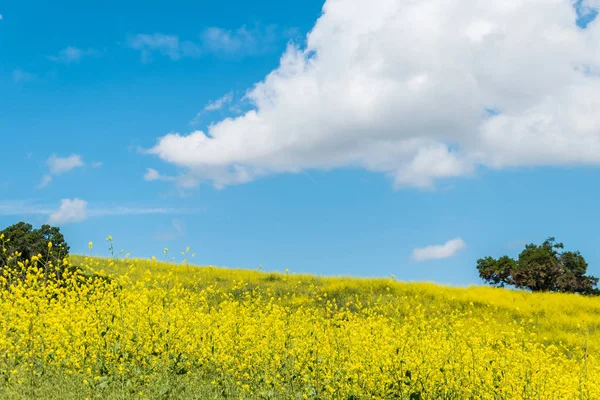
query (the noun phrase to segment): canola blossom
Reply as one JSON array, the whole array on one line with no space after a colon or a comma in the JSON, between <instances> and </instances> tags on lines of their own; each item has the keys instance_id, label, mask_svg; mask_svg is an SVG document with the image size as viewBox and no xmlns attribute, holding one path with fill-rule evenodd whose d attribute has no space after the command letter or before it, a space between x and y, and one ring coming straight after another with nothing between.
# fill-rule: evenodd
<instances>
[{"instance_id":1,"label":"canola blossom","mask_svg":"<svg viewBox=\"0 0 600 400\"><path fill-rule=\"evenodd\" d=\"M148 260L71 257L58 275L58 266L38 267L38 260L14 261L14 268L4 268L0 281L0 398L48 398L62 390L58 382L67 382L74 398L205 398L209 398L322 399L600 399L600 299L564 294L532 294L519 291L478 287L452 288L429 284L406 284L387 279L318 278L313 276L189 266Z\"/></svg>"}]
</instances>

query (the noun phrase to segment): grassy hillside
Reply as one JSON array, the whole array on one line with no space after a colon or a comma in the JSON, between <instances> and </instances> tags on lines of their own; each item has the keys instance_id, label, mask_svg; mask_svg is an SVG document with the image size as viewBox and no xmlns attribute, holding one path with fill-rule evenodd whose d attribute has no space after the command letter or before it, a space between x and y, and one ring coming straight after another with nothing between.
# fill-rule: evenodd
<instances>
[{"instance_id":1,"label":"grassy hillside","mask_svg":"<svg viewBox=\"0 0 600 400\"><path fill-rule=\"evenodd\" d=\"M408 284L386 279L322 278L312 276L177 265L147 260L116 261L73 256L70 261L86 270L87 277L71 276L58 283L42 285L43 273L31 273L28 281L0 294L0 328L5 334L0 340L0 398L313 398L358 399L367 398L438 399L488 398L493 399L600 399L600 299L562 294L537 294L481 287L452 288L430 284Z\"/></svg>"}]
</instances>

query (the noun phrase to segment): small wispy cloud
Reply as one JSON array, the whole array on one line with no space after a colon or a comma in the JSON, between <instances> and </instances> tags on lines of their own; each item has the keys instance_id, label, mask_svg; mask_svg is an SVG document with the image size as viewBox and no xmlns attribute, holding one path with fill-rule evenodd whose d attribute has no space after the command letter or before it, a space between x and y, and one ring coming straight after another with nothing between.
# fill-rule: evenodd
<instances>
[{"instance_id":1,"label":"small wispy cloud","mask_svg":"<svg viewBox=\"0 0 600 400\"><path fill-rule=\"evenodd\" d=\"M277 27L273 25L264 26L256 25L251 28L244 26L232 30L219 27L209 27L201 32L199 40L182 40L178 35L161 33L139 34L128 37L127 46L141 52L141 59L144 64L152 61L152 54L157 53L176 61L186 58L196 58L209 54L217 54L236 57L259 55L276 49L276 45L279 39L288 38L292 30L288 29L278 33Z\"/></svg>"},{"instance_id":2,"label":"small wispy cloud","mask_svg":"<svg viewBox=\"0 0 600 400\"><path fill-rule=\"evenodd\" d=\"M86 165L82 158L79 154L72 154L66 157L60 157L53 154L48 158L46 162L49 172L44 175L40 183L36 186L38 189L42 189L48 186L54 179L54 177L67 173L75 169L83 167ZM95 168L101 165L96 166L97 163L93 163L91 166Z\"/></svg>"},{"instance_id":3,"label":"small wispy cloud","mask_svg":"<svg viewBox=\"0 0 600 400\"><path fill-rule=\"evenodd\" d=\"M174 176L164 175L160 173L156 170L152 168L147 168L144 177L144 181L158 181L173 182L178 188L183 189L191 189L197 187L199 183L198 179L197 179L190 175L183 174L178 176Z\"/></svg>"},{"instance_id":4,"label":"small wispy cloud","mask_svg":"<svg viewBox=\"0 0 600 400\"><path fill-rule=\"evenodd\" d=\"M204 108L204 111L213 111L221 109L224 105L231 102L233 98L233 91L232 93L231 91L226 94L220 98L214 101L209 102Z\"/></svg>"},{"instance_id":5,"label":"small wispy cloud","mask_svg":"<svg viewBox=\"0 0 600 400\"><path fill-rule=\"evenodd\" d=\"M149 181L163 180L162 179L162 177L160 173L156 170L152 168L147 168L146 172L144 176L144 180Z\"/></svg>"},{"instance_id":6,"label":"small wispy cloud","mask_svg":"<svg viewBox=\"0 0 600 400\"><path fill-rule=\"evenodd\" d=\"M55 210L47 205L40 204L34 200L30 199L24 199L22 200L0 200L0 216L15 216L38 215L47 215L51 214Z\"/></svg>"},{"instance_id":7,"label":"small wispy cloud","mask_svg":"<svg viewBox=\"0 0 600 400\"><path fill-rule=\"evenodd\" d=\"M252 28L244 26L234 30L230 30L217 27L211 27L206 29L201 35L202 46L207 52L238 56L262 54L274 50L279 35L275 25L269 25L265 27L257 25Z\"/></svg>"},{"instance_id":8,"label":"small wispy cloud","mask_svg":"<svg viewBox=\"0 0 600 400\"><path fill-rule=\"evenodd\" d=\"M81 222L90 218L94 218L114 216L120 216L170 214L191 214L199 212L200 210L163 207L149 207L133 205L125 206L114 205L112 206L90 206L87 201L77 198L71 199L62 199L58 207L32 200L26 200L0 201L0 216L18 216L39 215L48 217L48 223L55 224L59 224Z\"/></svg>"},{"instance_id":9,"label":"small wispy cloud","mask_svg":"<svg viewBox=\"0 0 600 400\"><path fill-rule=\"evenodd\" d=\"M42 181L38 184L37 188L40 189L47 187L52 181L53 179L54 178L50 175L48 174L43 176Z\"/></svg>"},{"instance_id":10,"label":"small wispy cloud","mask_svg":"<svg viewBox=\"0 0 600 400\"><path fill-rule=\"evenodd\" d=\"M170 58L171 60L176 61L186 57L198 57L202 54L199 46L191 41L187 40L181 41L177 35L170 35L159 33L153 34L138 34L128 38L127 44L131 48L141 52L141 58L143 63L147 63L151 61L151 56L153 52L157 52Z\"/></svg>"},{"instance_id":11,"label":"small wispy cloud","mask_svg":"<svg viewBox=\"0 0 600 400\"><path fill-rule=\"evenodd\" d=\"M92 217L118 216L133 215L144 215L167 214L187 214L194 213L195 211L187 209L170 208L162 207L139 207L118 206L114 207L97 208L89 211L89 216Z\"/></svg>"},{"instance_id":12,"label":"small wispy cloud","mask_svg":"<svg viewBox=\"0 0 600 400\"><path fill-rule=\"evenodd\" d=\"M73 154L67 157L58 157L54 154L48 159L47 163L51 174L55 175L59 175L70 171L76 168L83 167L85 164L82 158L79 154Z\"/></svg>"},{"instance_id":13,"label":"small wispy cloud","mask_svg":"<svg viewBox=\"0 0 600 400\"><path fill-rule=\"evenodd\" d=\"M189 122L189 125L193 126L199 124L201 121L202 117L204 114L204 112L202 111L200 112L198 112L194 118Z\"/></svg>"},{"instance_id":14,"label":"small wispy cloud","mask_svg":"<svg viewBox=\"0 0 600 400\"><path fill-rule=\"evenodd\" d=\"M99 53L93 49L81 49L76 47L68 46L60 51L58 54L47 57L54 62L67 64L72 63L78 63L83 57L95 55Z\"/></svg>"},{"instance_id":15,"label":"small wispy cloud","mask_svg":"<svg viewBox=\"0 0 600 400\"><path fill-rule=\"evenodd\" d=\"M415 261L419 262L436 259L443 259L452 257L465 248L466 248L466 243L459 236L458 238L452 239L441 245L432 245L421 248L415 248L412 252L411 258Z\"/></svg>"},{"instance_id":16,"label":"small wispy cloud","mask_svg":"<svg viewBox=\"0 0 600 400\"><path fill-rule=\"evenodd\" d=\"M12 74L13 80L14 83L19 84L31 81L37 76L33 75L35 74L29 73L20 69L15 69Z\"/></svg>"},{"instance_id":17,"label":"small wispy cloud","mask_svg":"<svg viewBox=\"0 0 600 400\"><path fill-rule=\"evenodd\" d=\"M216 111L222 109L226 105L232 102L233 98L233 91L230 91L221 97L213 101L209 101L203 109L202 111L198 112L194 118L189 122L189 125L197 125L201 120L204 114L209 112Z\"/></svg>"},{"instance_id":18,"label":"small wispy cloud","mask_svg":"<svg viewBox=\"0 0 600 400\"><path fill-rule=\"evenodd\" d=\"M4 15L0 14L0 20L3 20L3 16Z\"/></svg>"}]
</instances>

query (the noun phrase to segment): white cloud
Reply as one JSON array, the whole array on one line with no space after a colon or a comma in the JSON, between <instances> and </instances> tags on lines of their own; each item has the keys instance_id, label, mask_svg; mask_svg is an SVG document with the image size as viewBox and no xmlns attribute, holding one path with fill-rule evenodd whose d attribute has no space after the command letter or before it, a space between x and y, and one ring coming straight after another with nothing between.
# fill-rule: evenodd
<instances>
[{"instance_id":1,"label":"white cloud","mask_svg":"<svg viewBox=\"0 0 600 400\"><path fill-rule=\"evenodd\" d=\"M443 259L453 257L460 251L466 248L466 243L460 238L456 238L446 242L442 245L432 245L422 248L415 248L412 252L411 258L417 262L435 259Z\"/></svg>"},{"instance_id":2,"label":"white cloud","mask_svg":"<svg viewBox=\"0 0 600 400\"><path fill-rule=\"evenodd\" d=\"M184 57L197 57L201 55L201 50L198 45L190 41L180 41L179 37L175 35L168 35L160 33L152 34L139 34L129 38L128 43L129 47L141 51L142 62L146 63L151 61L151 53L157 52L170 58L171 60L176 61Z\"/></svg>"},{"instance_id":3,"label":"white cloud","mask_svg":"<svg viewBox=\"0 0 600 400\"><path fill-rule=\"evenodd\" d=\"M291 29L280 35L274 25L263 27L257 25L252 28L244 26L234 30L230 30L218 27L210 27L201 32L199 41L181 40L178 35L160 33L146 34L138 34L128 38L127 43L129 47L141 52L142 62L146 63L152 61L152 53L159 53L175 61L188 57L195 58L208 54L218 54L238 57L263 54L274 49L279 37L285 37L290 35Z\"/></svg>"},{"instance_id":4,"label":"white cloud","mask_svg":"<svg viewBox=\"0 0 600 400\"><path fill-rule=\"evenodd\" d=\"M0 200L0 216L18 216L37 215L48 216L48 223L60 224L71 222L80 222L89 218L95 218L111 216L145 215L170 214L192 214L202 211L197 209L185 209L165 207L146 207L138 205L125 206L121 205L116 205L104 206L98 205L90 207L87 201L76 198L72 199L62 199L58 208L54 205L50 205L31 200Z\"/></svg>"},{"instance_id":5,"label":"white cloud","mask_svg":"<svg viewBox=\"0 0 600 400\"><path fill-rule=\"evenodd\" d=\"M47 174L43 176L42 180L38 186L37 186L39 189L47 187L51 182L52 182L53 178L52 176Z\"/></svg>"},{"instance_id":6,"label":"white cloud","mask_svg":"<svg viewBox=\"0 0 600 400\"><path fill-rule=\"evenodd\" d=\"M158 181L175 182L176 186L182 189L189 189L194 188L198 185L198 180L188 174L182 174L178 176L170 176L161 174L156 170L152 168L147 168L144 177L144 181Z\"/></svg>"},{"instance_id":7,"label":"white cloud","mask_svg":"<svg viewBox=\"0 0 600 400\"><path fill-rule=\"evenodd\" d=\"M202 112L198 112L194 118L189 122L189 125L195 125L199 124L204 113L204 111L200 111Z\"/></svg>"},{"instance_id":8,"label":"white cloud","mask_svg":"<svg viewBox=\"0 0 600 400\"><path fill-rule=\"evenodd\" d=\"M254 108L236 118L227 118L210 125L207 130L186 134L170 133L160 138L149 152L187 171L193 179L210 181L219 186L250 181L266 174L295 173L305 169L328 169L351 166L388 174L398 186L432 188L436 180L471 175L480 167L497 168L530 165L600 164L600 76L589 71L600 71L600 23L597 19L584 30L575 25L577 16L571 0L513 0L509 2L424 0L407 2L359 0L326 0L322 14L309 34L305 49L290 45L281 58L280 65L246 94ZM599 2L584 1L582 7L597 7ZM226 37L215 31L213 38Z\"/></svg>"},{"instance_id":9,"label":"white cloud","mask_svg":"<svg viewBox=\"0 0 600 400\"><path fill-rule=\"evenodd\" d=\"M157 170L151 168L147 168L146 173L144 176L144 180L149 181L161 180L161 176Z\"/></svg>"},{"instance_id":10,"label":"white cloud","mask_svg":"<svg viewBox=\"0 0 600 400\"><path fill-rule=\"evenodd\" d=\"M94 162L91 164L92 168L99 168L103 166L103 162Z\"/></svg>"},{"instance_id":11,"label":"white cloud","mask_svg":"<svg viewBox=\"0 0 600 400\"><path fill-rule=\"evenodd\" d=\"M35 75L24 71L20 69L15 69L12 74L14 83L18 84L31 81L35 78Z\"/></svg>"},{"instance_id":12,"label":"white cloud","mask_svg":"<svg viewBox=\"0 0 600 400\"><path fill-rule=\"evenodd\" d=\"M116 216L125 215L143 215L166 214L186 214L193 213L193 210L161 207L140 207L117 206L111 207L97 208L89 211L89 216L92 217Z\"/></svg>"},{"instance_id":13,"label":"white cloud","mask_svg":"<svg viewBox=\"0 0 600 400\"><path fill-rule=\"evenodd\" d=\"M59 175L70 171L76 168L81 167L85 165L80 155L77 154L73 154L67 157L57 157L56 155L52 155L47 161L51 174L55 175Z\"/></svg>"},{"instance_id":14,"label":"white cloud","mask_svg":"<svg viewBox=\"0 0 600 400\"><path fill-rule=\"evenodd\" d=\"M272 50L278 36L276 28L273 24L263 28L259 26L249 29L245 25L235 30L229 30L217 27L212 27L208 28L202 33L201 38L203 47L207 52L218 53L237 56L259 54Z\"/></svg>"},{"instance_id":15,"label":"white cloud","mask_svg":"<svg viewBox=\"0 0 600 400\"><path fill-rule=\"evenodd\" d=\"M205 111L213 111L221 109L224 105L232 101L233 97L233 92L229 92L220 98L214 101L209 102L204 108Z\"/></svg>"},{"instance_id":16,"label":"white cloud","mask_svg":"<svg viewBox=\"0 0 600 400\"><path fill-rule=\"evenodd\" d=\"M47 163L49 170L49 174L45 174L37 188L40 189L47 187L53 180L53 176L60 175L71 171L77 168L83 167L85 164L81 156L77 154L73 154L67 157L58 157L54 154L48 158ZM96 167L95 163L91 166Z\"/></svg>"},{"instance_id":17,"label":"white cloud","mask_svg":"<svg viewBox=\"0 0 600 400\"><path fill-rule=\"evenodd\" d=\"M0 200L0 216L12 216L35 215L48 215L54 210L46 205L42 205L31 199L27 199L25 200Z\"/></svg>"},{"instance_id":18,"label":"white cloud","mask_svg":"<svg viewBox=\"0 0 600 400\"><path fill-rule=\"evenodd\" d=\"M90 49L85 50L75 47L68 46L64 49L60 51L57 55L49 56L49 59L55 62L67 64L72 63L76 63L80 61L83 57L97 54L96 50Z\"/></svg>"},{"instance_id":19,"label":"white cloud","mask_svg":"<svg viewBox=\"0 0 600 400\"><path fill-rule=\"evenodd\" d=\"M88 215L87 210L87 202L77 198L71 199L62 199L58 209L50 214L48 220L48 224L54 225L80 222L86 219Z\"/></svg>"},{"instance_id":20,"label":"white cloud","mask_svg":"<svg viewBox=\"0 0 600 400\"><path fill-rule=\"evenodd\" d=\"M201 112L197 113L195 117L190 121L189 125L195 125L199 123L204 113L215 111L222 109L226 104L230 103L233 99L233 91L231 91L216 100L211 101L207 104Z\"/></svg>"}]
</instances>

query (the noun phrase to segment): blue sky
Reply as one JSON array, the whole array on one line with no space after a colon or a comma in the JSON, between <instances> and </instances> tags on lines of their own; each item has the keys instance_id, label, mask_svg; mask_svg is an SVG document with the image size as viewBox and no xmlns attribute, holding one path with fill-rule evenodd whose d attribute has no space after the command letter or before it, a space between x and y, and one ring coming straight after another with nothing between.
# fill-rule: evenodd
<instances>
[{"instance_id":1,"label":"blue sky","mask_svg":"<svg viewBox=\"0 0 600 400\"><path fill-rule=\"evenodd\" d=\"M189 245L197 255L195 262L223 266L312 273L325 275L394 276L401 280L433 281L458 285L480 283L475 266L481 256L517 255L523 245L553 236L586 257L592 274L600 275L597 188L600 172L600 28L596 20L598 2L515 0L512 8L476 0L452 3L430 0L407 6L395 1L373 4L366 0L227 2L104 2L100 8L65 0L60 7L35 0L0 5L0 153L3 169L0 179L0 226L24 220L36 225L50 221L60 226L74 252L87 253L87 242L94 241L94 254L108 255L105 236L112 235L118 248L139 257L161 256L165 246L176 256Z\"/></svg>"}]
</instances>

